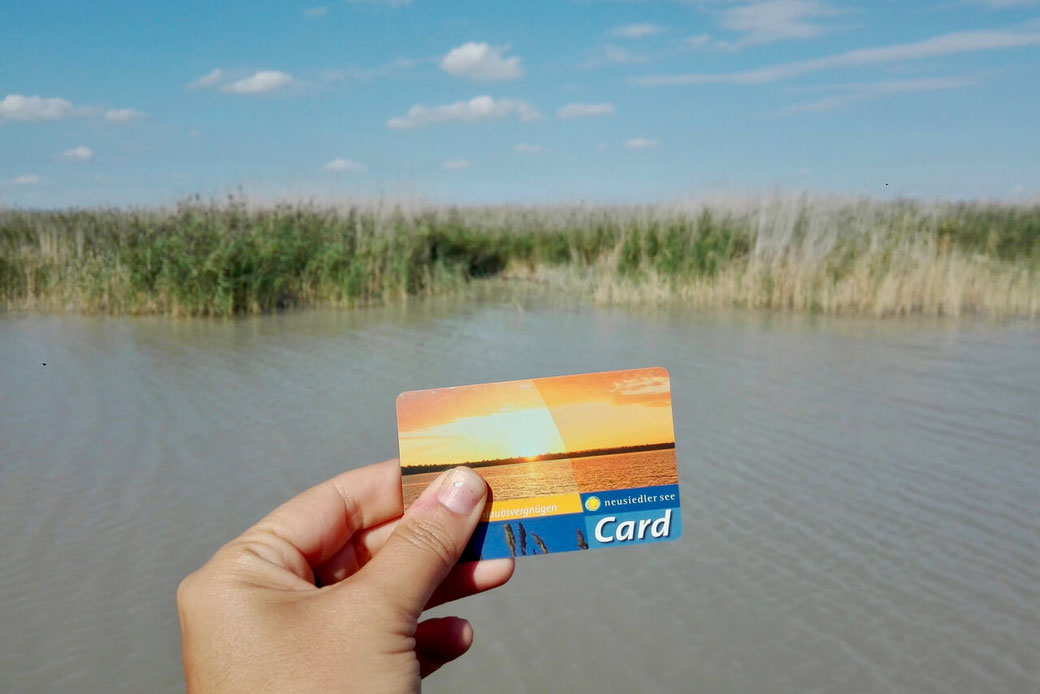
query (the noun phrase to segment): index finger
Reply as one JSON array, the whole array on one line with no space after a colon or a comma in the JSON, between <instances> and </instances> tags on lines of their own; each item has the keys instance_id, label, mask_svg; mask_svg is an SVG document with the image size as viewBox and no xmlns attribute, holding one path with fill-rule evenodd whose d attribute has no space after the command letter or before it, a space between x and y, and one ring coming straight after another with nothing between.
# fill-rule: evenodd
<instances>
[{"instance_id":1,"label":"index finger","mask_svg":"<svg viewBox=\"0 0 1040 694\"><path fill-rule=\"evenodd\" d=\"M347 471L311 488L281 505L253 526L245 535L255 532L271 533L295 548L310 567L316 567L324 563L345 545L357 531L374 526L401 515L403 507L400 468L396 458Z\"/></svg>"}]
</instances>

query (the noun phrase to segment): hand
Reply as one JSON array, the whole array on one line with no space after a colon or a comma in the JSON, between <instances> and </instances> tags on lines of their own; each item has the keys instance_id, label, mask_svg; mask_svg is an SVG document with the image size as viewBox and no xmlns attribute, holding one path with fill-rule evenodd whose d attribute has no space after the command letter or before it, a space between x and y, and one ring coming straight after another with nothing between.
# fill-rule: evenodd
<instances>
[{"instance_id":1,"label":"hand","mask_svg":"<svg viewBox=\"0 0 1040 694\"><path fill-rule=\"evenodd\" d=\"M483 478L465 467L443 473L403 515L399 464L392 460L344 473L290 500L218 551L204 566L183 580L177 594L183 640L183 655L188 694L279 692L418 692L421 678L468 651L474 635L468 622L455 616L418 622L424 609L502 585L513 574L513 559L456 564L477 523L488 494Z\"/></svg>"}]
</instances>

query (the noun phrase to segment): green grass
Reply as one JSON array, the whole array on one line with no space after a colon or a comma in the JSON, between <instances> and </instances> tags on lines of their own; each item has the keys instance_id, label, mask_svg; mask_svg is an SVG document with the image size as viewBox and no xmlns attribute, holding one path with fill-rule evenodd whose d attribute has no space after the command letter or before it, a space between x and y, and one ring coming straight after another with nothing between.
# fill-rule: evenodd
<instances>
[{"instance_id":1,"label":"green grass","mask_svg":"<svg viewBox=\"0 0 1040 694\"><path fill-rule=\"evenodd\" d=\"M468 283L498 276L549 281L608 302L684 302L699 305L759 307L831 312L1037 315L1040 305L1040 206L890 202L801 197L634 207L564 207L384 208L368 205L344 209L300 204L258 208L233 199L223 204L185 203L173 209L26 211L0 209L0 301L9 310L226 316L313 305L347 306L455 291Z\"/></svg>"}]
</instances>

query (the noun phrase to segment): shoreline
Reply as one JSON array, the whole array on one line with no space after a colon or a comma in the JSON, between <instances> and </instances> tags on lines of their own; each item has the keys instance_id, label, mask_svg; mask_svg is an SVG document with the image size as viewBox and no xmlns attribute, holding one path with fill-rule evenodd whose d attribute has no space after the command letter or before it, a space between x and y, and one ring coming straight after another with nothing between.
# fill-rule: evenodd
<instances>
[{"instance_id":1,"label":"shoreline","mask_svg":"<svg viewBox=\"0 0 1040 694\"><path fill-rule=\"evenodd\" d=\"M31 211L0 210L0 312L107 315L227 316L270 313L296 308L349 308L405 302L412 298L459 294L493 283L520 296L538 286L599 305L668 306L870 316L974 316L1035 319L1040 316L1040 205L851 200L803 196L695 206L435 208L379 210L373 207L323 208L301 204L258 209L236 201L220 205L186 204L175 209Z\"/></svg>"}]
</instances>

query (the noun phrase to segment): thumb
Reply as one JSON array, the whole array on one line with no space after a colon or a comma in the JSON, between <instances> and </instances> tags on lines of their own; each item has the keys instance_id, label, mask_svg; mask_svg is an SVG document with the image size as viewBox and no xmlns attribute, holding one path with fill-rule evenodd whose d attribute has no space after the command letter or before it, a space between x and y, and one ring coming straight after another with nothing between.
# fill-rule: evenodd
<instances>
[{"instance_id":1,"label":"thumb","mask_svg":"<svg viewBox=\"0 0 1040 694\"><path fill-rule=\"evenodd\" d=\"M385 544L359 574L359 578L373 583L373 588L385 595L390 603L418 618L434 591L456 564L477 525L487 497L487 485L478 474L466 467L458 467L441 474L408 509Z\"/></svg>"}]
</instances>

